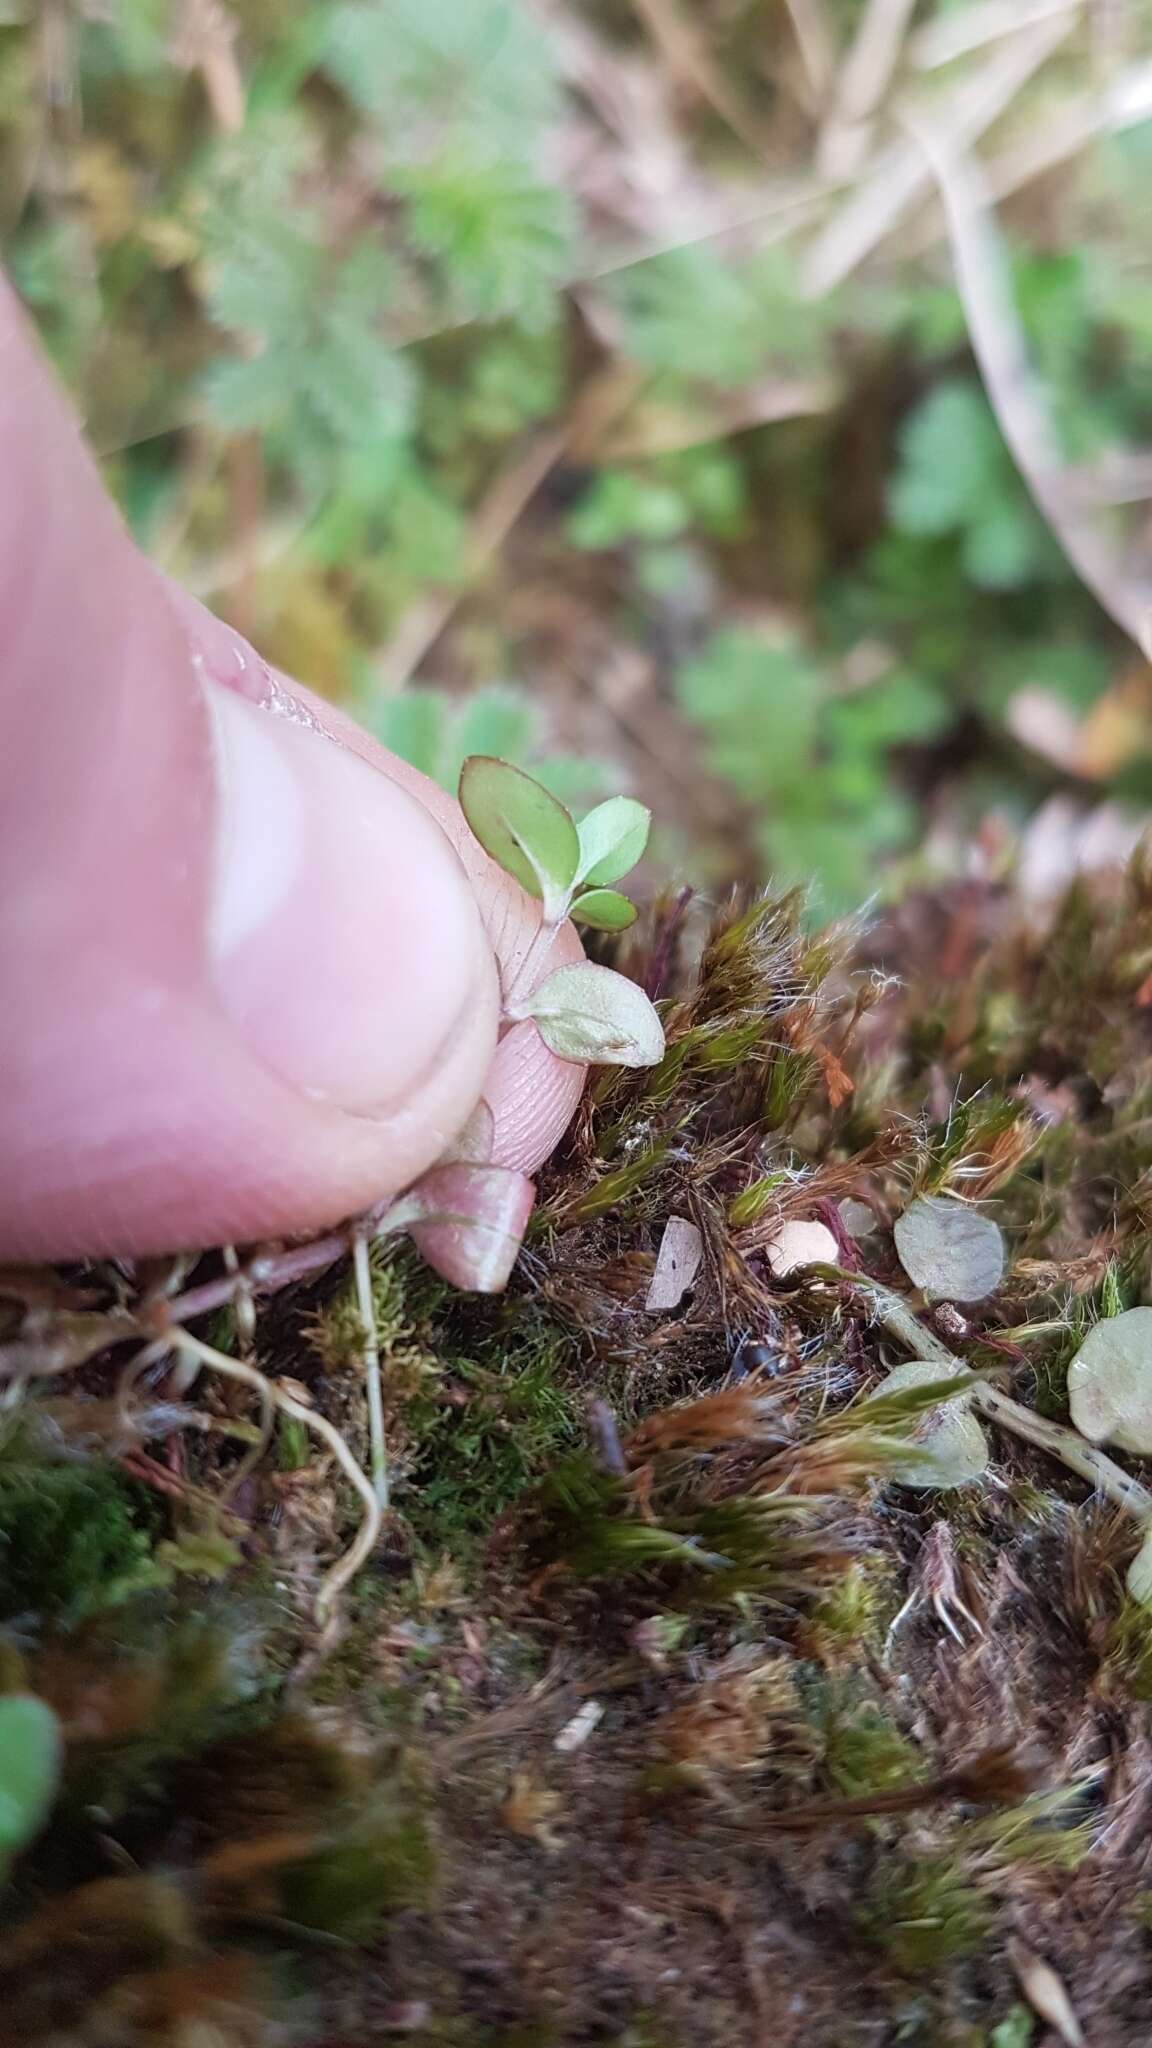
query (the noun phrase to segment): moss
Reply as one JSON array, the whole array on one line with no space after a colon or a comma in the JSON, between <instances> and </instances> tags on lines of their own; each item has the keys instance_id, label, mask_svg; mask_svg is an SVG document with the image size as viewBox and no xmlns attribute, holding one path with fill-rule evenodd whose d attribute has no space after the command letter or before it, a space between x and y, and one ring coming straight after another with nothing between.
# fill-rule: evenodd
<instances>
[{"instance_id":1,"label":"moss","mask_svg":"<svg viewBox=\"0 0 1152 2048\"><path fill-rule=\"evenodd\" d=\"M411 1799L383 1798L378 1792L369 1811L285 1875L281 1885L286 1912L303 1926L361 1942L371 1940L391 1913L407 1908L431 1906L435 1891L436 1861L426 1819Z\"/></svg>"},{"instance_id":2,"label":"moss","mask_svg":"<svg viewBox=\"0 0 1152 2048\"><path fill-rule=\"evenodd\" d=\"M477 1331L472 1356L452 1353L450 1330L443 1333L446 1340L442 1377L424 1386L406 1408L405 1423L411 1438L406 1482L399 1499L418 1541L430 1552L470 1550L491 1529L492 1523L570 1448L581 1432L571 1379L571 1344L564 1335L528 1305L510 1305L497 1315L490 1337Z\"/></svg>"},{"instance_id":3,"label":"moss","mask_svg":"<svg viewBox=\"0 0 1152 2048\"><path fill-rule=\"evenodd\" d=\"M823 1718L823 1766L829 1780L839 1793L852 1798L906 1785L925 1775L923 1760L916 1748L895 1726L888 1715L871 1703L852 1699L850 1686L836 1685L829 1694Z\"/></svg>"},{"instance_id":4,"label":"moss","mask_svg":"<svg viewBox=\"0 0 1152 2048\"><path fill-rule=\"evenodd\" d=\"M34 1447L26 1433L17 1428L0 1440L0 1620L11 1621L29 1615L74 1619L118 1601L144 1579L153 1538L161 1519L155 1498L106 1462L51 1460Z\"/></svg>"},{"instance_id":5,"label":"moss","mask_svg":"<svg viewBox=\"0 0 1152 2048\"><path fill-rule=\"evenodd\" d=\"M976 1950L986 1939L993 1923L993 1910L987 1897L972 1883L956 1854L942 1851L913 1857L897 1851L883 1858L869 1885L867 1902L856 1917L860 1933L902 1974L915 1977L932 1973Z\"/></svg>"},{"instance_id":6,"label":"moss","mask_svg":"<svg viewBox=\"0 0 1152 2048\"><path fill-rule=\"evenodd\" d=\"M1126 1600L1106 1633L1101 1678L1106 1691L1119 1688L1141 1703L1152 1703L1152 1613L1137 1602Z\"/></svg>"}]
</instances>

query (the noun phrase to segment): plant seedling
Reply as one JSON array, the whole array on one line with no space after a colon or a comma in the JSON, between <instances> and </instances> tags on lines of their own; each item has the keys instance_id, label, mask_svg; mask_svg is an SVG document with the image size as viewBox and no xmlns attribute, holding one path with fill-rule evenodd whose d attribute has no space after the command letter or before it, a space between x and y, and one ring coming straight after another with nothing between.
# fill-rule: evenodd
<instances>
[{"instance_id":1,"label":"plant seedling","mask_svg":"<svg viewBox=\"0 0 1152 2048\"><path fill-rule=\"evenodd\" d=\"M548 944L567 917L602 931L624 931L636 918L635 906L612 886L641 859L648 837L651 813L634 799L619 796L600 804L577 825L564 805L523 771L493 756L469 756L460 774L459 799L470 829L487 854L542 904L541 938ZM656 1064L664 1052L664 1033L655 1009L637 985L607 968L586 963L562 966L526 994L506 990L504 1015L511 1020L533 1019L549 1048L564 1060L637 1067Z\"/></svg>"},{"instance_id":2,"label":"plant seedling","mask_svg":"<svg viewBox=\"0 0 1152 2048\"><path fill-rule=\"evenodd\" d=\"M10 1694L0 1699L0 1879L4 1875L11 1860L39 1831L55 1798L60 1774L62 1739L56 1715L41 1699L27 1694Z\"/></svg>"}]
</instances>

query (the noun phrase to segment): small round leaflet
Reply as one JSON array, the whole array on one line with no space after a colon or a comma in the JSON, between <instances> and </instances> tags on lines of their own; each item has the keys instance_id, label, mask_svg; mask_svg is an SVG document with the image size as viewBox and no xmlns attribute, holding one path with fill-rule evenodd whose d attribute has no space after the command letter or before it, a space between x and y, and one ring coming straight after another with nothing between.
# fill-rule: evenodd
<instances>
[{"instance_id":1,"label":"small round leaflet","mask_svg":"<svg viewBox=\"0 0 1152 2048\"><path fill-rule=\"evenodd\" d=\"M990 1459L987 1439L965 1396L960 1394L923 1414L916 1423L915 1456L901 1464L894 1475L900 1485L945 1490L968 1484L982 1476ZM951 1376L940 1362L913 1360L895 1367L869 1399L877 1400L900 1391L939 1382Z\"/></svg>"},{"instance_id":2,"label":"small round leaflet","mask_svg":"<svg viewBox=\"0 0 1152 2048\"><path fill-rule=\"evenodd\" d=\"M1092 1443L1109 1442L1140 1456L1152 1456L1152 1307L1137 1307L1099 1322L1092 1327L1068 1369L1068 1394L1071 1417L1076 1428Z\"/></svg>"},{"instance_id":3,"label":"small round leaflet","mask_svg":"<svg viewBox=\"0 0 1152 2048\"><path fill-rule=\"evenodd\" d=\"M547 1046L560 1057L571 1061L637 1067L655 1064L664 1054L664 1033L658 1016L644 992L635 984L607 968L587 963L562 967L545 980L518 1013L533 1018Z\"/></svg>"},{"instance_id":4,"label":"small round leaflet","mask_svg":"<svg viewBox=\"0 0 1152 2048\"><path fill-rule=\"evenodd\" d=\"M55 1797L59 1777L62 1746L59 1724L53 1711L41 1699L24 1693L0 1696L0 1874L12 1856L37 1834Z\"/></svg>"},{"instance_id":5,"label":"small round leaflet","mask_svg":"<svg viewBox=\"0 0 1152 2048\"><path fill-rule=\"evenodd\" d=\"M464 762L459 783L459 800L472 833L493 859L531 894L543 900L546 920L559 921L580 865L581 849L576 827L566 808L536 781L510 764L495 757L474 754Z\"/></svg>"},{"instance_id":6,"label":"small round leaflet","mask_svg":"<svg viewBox=\"0 0 1152 2048\"><path fill-rule=\"evenodd\" d=\"M637 910L627 897L612 889L596 887L577 897L571 905L570 915L574 921L594 929L606 931L622 931L636 922Z\"/></svg>"},{"instance_id":7,"label":"small round leaflet","mask_svg":"<svg viewBox=\"0 0 1152 2048\"><path fill-rule=\"evenodd\" d=\"M650 811L634 799L619 795L596 807L579 824L579 878L591 888L613 883L634 868L644 852L650 828Z\"/></svg>"},{"instance_id":8,"label":"small round leaflet","mask_svg":"<svg viewBox=\"0 0 1152 2048\"><path fill-rule=\"evenodd\" d=\"M893 1234L899 1259L909 1278L928 1295L940 1300L979 1301L994 1292L1003 1277L1004 1247L999 1226L973 1208L947 1197L921 1196L915 1199L895 1222Z\"/></svg>"}]
</instances>

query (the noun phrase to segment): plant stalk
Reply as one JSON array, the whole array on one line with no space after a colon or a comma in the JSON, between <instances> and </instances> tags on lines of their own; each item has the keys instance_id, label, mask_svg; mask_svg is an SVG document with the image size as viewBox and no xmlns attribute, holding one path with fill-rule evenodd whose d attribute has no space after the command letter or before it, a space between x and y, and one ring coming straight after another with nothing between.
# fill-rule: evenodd
<instances>
[{"instance_id":1,"label":"plant stalk","mask_svg":"<svg viewBox=\"0 0 1152 2048\"><path fill-rule=\"evenodd\" d=\"M985 1381L977 1381L969 1395L972 1406L993 1423L1051 1454L1123 1509L1142 1520L1152 1520L1152 1492L1072 1428L1041 1417ZM916 1357L939 1363L950 1372L965 1369L963 1363L924 1325L900 1297L863 1275L846 1275L867 1290L875 1304L878 1321Z\"/></svg>"},{"instance_id":2,"label":"plant stalk","mask_svg":"<svg viewBox=\"0 0 1152 2048\"><path fill-rule=\"evenodd\" d=\"M352 1259L358 1312L364 1333L363 1357L369 1425L371 1482L381 1513L387 1512L389 1505L389 1478L379 1348L368 1239L362 1229L356 1229L352 1239Z\"/></svg>"}]
</instances>

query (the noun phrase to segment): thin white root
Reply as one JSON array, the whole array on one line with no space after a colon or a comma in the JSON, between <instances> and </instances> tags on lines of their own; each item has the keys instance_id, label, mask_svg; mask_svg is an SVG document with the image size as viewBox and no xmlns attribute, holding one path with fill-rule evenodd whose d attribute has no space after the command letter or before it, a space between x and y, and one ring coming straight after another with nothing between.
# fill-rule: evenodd
<instances>
[{"instance_id":1,"label":"thin white root","mask_svg":"<svg viewBox=\"0 0 1152 2048\"><path fill-rule=\"evenodd\" d=\"M171 1331L170 1340L174 1347L228 1378L248 1386L274 1408L300 1422L327 1445L363 1504L364 1514L357 1536L346 1552L324 1576L316 1599L317 1620L327 1621L340 1594L368 1559L378 1540L383 1518L376 1494L342 1436L326 1418L293 1399L282 1388L251 1365L226 1356L180 1327Z\"/></svg>"}]
</instances>

